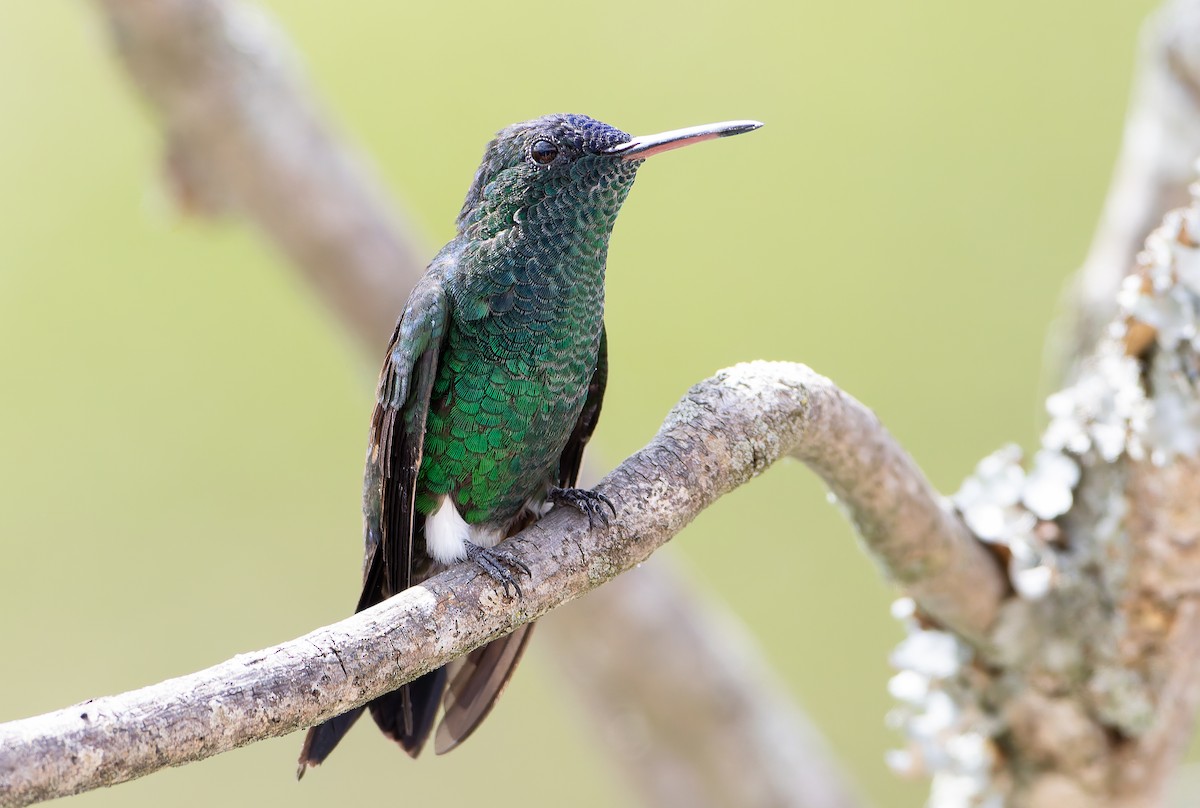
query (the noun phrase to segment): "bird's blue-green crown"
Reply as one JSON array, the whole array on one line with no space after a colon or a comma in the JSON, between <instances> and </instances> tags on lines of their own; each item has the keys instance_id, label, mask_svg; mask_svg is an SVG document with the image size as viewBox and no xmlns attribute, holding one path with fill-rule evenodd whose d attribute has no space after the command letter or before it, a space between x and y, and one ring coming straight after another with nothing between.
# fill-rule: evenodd
<instances>
[{"instance_id":1,"label":"bird's blue-green crown","mask_svg":"<svg viewBox=\"0 0 1200 808\"><path fill-rule=\"evenodd\" d=\"M582 114L553 114L510 126L499 132L487 147L457 220L459 233L474 238L491 238L518 223L523 213L538 206L546 197L565 194L584 204L601 222L614 217L635 176L639 161L622 161L606 151L631 140L631 136L620 130Z\"/></svg>"}]
</instances>

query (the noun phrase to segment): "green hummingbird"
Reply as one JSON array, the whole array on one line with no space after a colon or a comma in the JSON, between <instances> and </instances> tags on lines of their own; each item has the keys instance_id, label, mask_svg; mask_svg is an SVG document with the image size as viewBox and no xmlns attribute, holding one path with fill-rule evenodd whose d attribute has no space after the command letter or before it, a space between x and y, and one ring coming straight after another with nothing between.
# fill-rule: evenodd
<instances>
[{"instance_id":1,"label":"green hummingbird","mask_svg":"<svg viewBox=\"0 0 1200 808\"><path fill-rule=\"evenodd\" d=\"M532 523L549 504L570 505L602 524L615 509L605 496L574 487L584 449L597 423L608 372L604 321L604 280L608 242L619 210L644 159L675 148L758 129L758 121L733 121L635 137L582 114L554 114L507 127L490 142L458 216L456 236L438 253L414 289L392 335L380 377L370 428L364 485L365 579L356 611L364 610L462 560L476 562L509 593L520 594L517 577L530 571L515 555L495 545ZM366 708L384 734L416 758L431 733L440 703L444 709L434 747L439 755L463 742L487 716L520 659L534 624L529 624L390 693L309 729L300 756L300 772L323 761Z\"/></svg>"}]
</instances>

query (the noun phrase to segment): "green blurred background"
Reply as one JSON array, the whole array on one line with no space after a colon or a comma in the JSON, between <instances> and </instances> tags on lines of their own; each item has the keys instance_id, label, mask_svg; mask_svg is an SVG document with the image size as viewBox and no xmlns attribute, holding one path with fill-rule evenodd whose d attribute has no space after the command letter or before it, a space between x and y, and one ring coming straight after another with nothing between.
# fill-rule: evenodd
<instances>
[{"instance_id":1,"label":"green blurred background","mask_svg":"<svg viewBox=\"0 0 1200 808\"><path fill-rule=\"evenodd\" d=\"M763 132L653 160L643 169L612 240L609 281L610 387L593 457L606 469L644 443L688 385L739 359L803 360L873 407L943 491L953 491L978 458L1010 439L1030 446L1040 422L1043 344L1064 280L1084 256L1119 141L1137 31L1152 2L905 3L413 4L275 0L267 5L302 52L311 79L344 132L364 147L432 250L445 241L486 139L504 124L552 111L583 111L636 133L729 118L761 118ZM358 594L360 469L375 369L273 252L243 227L177 218L158 184L159 133L110 56L103 28L88 3L6 0L0 34L0 325L0 641L5 651L0 721L177 676L343 617ZM881 762L897 738L884 727L888 651L901 634L886 612L893 595L804 467L787 463L715 505L668 549L752 628L770 660L878 806L919 806L925 785L898 782ZM413 764L364 724L329 763L299 786L292 780L299 733L77 799L80 805L328 805L375 797L393 804L614 805L629 800L538 643L492 720L461 752Z\"/></svg>"}]
</instances>

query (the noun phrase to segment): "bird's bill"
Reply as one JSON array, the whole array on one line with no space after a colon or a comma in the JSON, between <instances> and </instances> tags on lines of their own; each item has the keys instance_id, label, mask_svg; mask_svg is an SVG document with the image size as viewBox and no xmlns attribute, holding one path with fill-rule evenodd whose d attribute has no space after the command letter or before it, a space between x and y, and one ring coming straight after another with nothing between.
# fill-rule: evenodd
<instances>
[{"instance_id":1,"label":"bird's bill","mask_svg":"<svg viewBox=\"0 0 1200 808\"><path fill-rule=\"evenodd\" d=\"M633 137L630 141L608 148L605 153L618 157L623 160L640 160L661 153L704 141L736 135L752 131L764 126L760 122L748 120L722 122L683 128L652 135Z\"/></svg>"}]
</instances>

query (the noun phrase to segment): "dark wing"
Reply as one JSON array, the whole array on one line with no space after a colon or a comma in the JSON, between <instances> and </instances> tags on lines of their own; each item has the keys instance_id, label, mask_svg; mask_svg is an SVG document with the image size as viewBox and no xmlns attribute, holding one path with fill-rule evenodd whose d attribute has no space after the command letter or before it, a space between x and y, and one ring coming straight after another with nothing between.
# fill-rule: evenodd
<instances>
[{"instance_id":1,"label":"dark wing","mask_svg":"<svg viewBox=\"0 0 1200 808\"><path fill-rule=\"evenodd\" d=\"M414 512L416 482L422 458L424 430L443 337L447 326L449 302L443 287L443 273L436 262L415 287L392 336L379 381L377 400L372 416L364 482L364 523L365 551L363 588L355 611L362 611L411 586L415 575L422 578L428 571L428 561L414 557L414 534L423 528L423 518ZM445 677L434 672L370 703L370 710L381 730L415 756L429 734ZM306 765L322 763L364 710L362 706L309 729L301 754L301 774Z\"/></svg>"},{"instance_id":2,"label":"dark wing","mask_svg":"<svg viewBox=\"0 0 1200 808\"><path fill-rule=\"evenodd\" d=\"M364 533L365 539L364 586L356 611L363 610L413 585L414 579L414 535L423 527L414 507L417 477L422 457L425 425L430 405L430 399L449 316L449 300L444 289L442 268L436 260L414 289L391 338L378 385L377 402L372 412L364 484Z\"/></svg>"},{"instance_id":3,"label":"dark wing","mask_svg":"<svg viewBox=\"0 0 1200 808\"><path fill-rule=\"evenodd\" d=\"M528 623L508 635L477 649L449 666L450 682L444 697L444 715L436 733L435 750L439 755L449 751L467 738L486 718L507 684L529 640L534 624ZM574 487L585 448L597 423L607 380L607 355L606 334L602 331L597 362L581 414L561 455L558 467L557 484L561 487ZM528 525L530 520L516 526L514 533Z\"/></svg>"},{"instance_id":4,"label":"dark wing","mask_svg":"<svg viewBox=\"0 0 1200 808\"><path fill-rule=\"evenodd\" d=\"M393 340L381 374L379 399L373 411L364 486L364 528L366 547L364 586L356 611L361 611L411 586L414 582L414 535L420 527L414 505L417 479L423 453L424 432L437 365L440 335L424 348L407 369L397 367L403 356L402 321Z\"/></svg>"}]
</instances>

